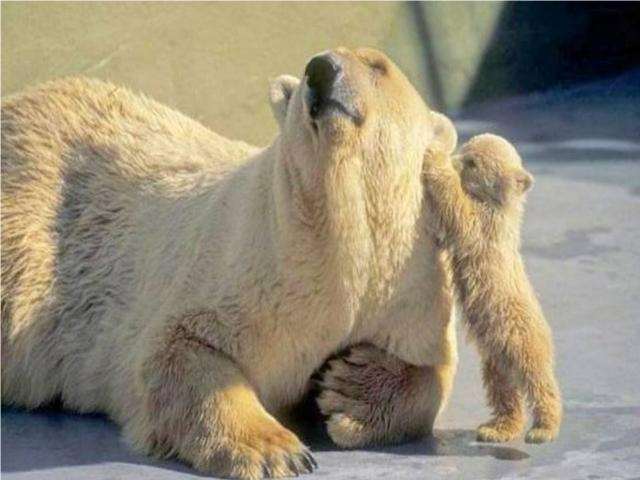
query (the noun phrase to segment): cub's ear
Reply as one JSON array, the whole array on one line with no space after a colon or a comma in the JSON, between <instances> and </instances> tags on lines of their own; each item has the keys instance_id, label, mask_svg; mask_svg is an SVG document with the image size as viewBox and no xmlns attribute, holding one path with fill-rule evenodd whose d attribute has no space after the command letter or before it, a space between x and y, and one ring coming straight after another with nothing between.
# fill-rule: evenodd
<instances>
[{"instance_id":1,"label":"cub's ear","mask_svg":"<svg viewBox=\"0 0 640 480\"><path fill-rule=\"evenodd\" d=\"M523 194L531 189L534 183L534 179L532 175L527 171L523 169L517 171L515 175L515 182L516 190L521 194Z\"/></svg>"},{"instance_id":2,"label":"cub's ear","mask_svg":"<svg viewBox=\"0 0 640 480\"><path fill-rule=\"evenodd\" d=\"M289 75L283 75L271 80L269 86L269 98L272 111L281 129L285 120L289 102L295 90L300 83L299 79Z\"/></svg>"},{"instance_id":3,"label":"cub's ear","mask_svg":"<svg viewBox=\"0 0 640 480\"><path fill-rule=\"evenodd\" d=\"M439 143L447 154L451 154L456 148L458 139L457 132L453 123L449 118L442 114L437 112L431 112L433 125L434 137L434 141Z\"/></svg>"}]
</instances>

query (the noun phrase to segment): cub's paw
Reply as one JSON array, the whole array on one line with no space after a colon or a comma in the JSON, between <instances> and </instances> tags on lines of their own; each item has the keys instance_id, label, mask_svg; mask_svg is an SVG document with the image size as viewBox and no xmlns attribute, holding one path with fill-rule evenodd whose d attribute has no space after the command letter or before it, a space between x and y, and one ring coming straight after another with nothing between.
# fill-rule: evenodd
<instances>
[{"instance_id":1,"label":"cub's paw","mask_svg":"<svg viewBox=\"0 0 640 480\"><path fill-rule=\"evenodd\" d=\"M525 437L525 442L530 443L537 444L549 442L554 440L558 437L559 430L558 428L548 427L537 427L533 426L527 433Z\"/></svg>"},{"instance_id":2,"label":"cub's paw","mask_svg":"<svg viewBox=\"0 0 640 480\"><path fill-rule=\"evenodd\" d=\"M521 421L508 418L497 417L486 423L479 426L476 432L477 434L477 441L496 443L507 442L516 439L520 434L522 430L522 423Z\"/></svg>"},{"instance_id":3,"label":"cub's paw","mask_svg":"<svg viewBox=\"0 0 640 480\"><path fill-rule=\"evenodd\" d=\"M251 426L242 439L231 442L225 442L224 447L202 462L194 461L194 466L199 469L215 475L246 480L293 477L310 472L317 468L317 464L307 447L302 444L295 435L275 422L260 422Z\"/></svg>"},{"instance_id":4,"label":"cub's paw","mask_svg":"<svg viewBox=\"0 0 640 480\"><path fill-rule=\"evenodd\" d=\"M398 442L410 431L403 407L410 380L409 366L401 361L372 346L359 346L354 348L346 356L331 361L320 383L321 391L317 400L321 412L328 417L326 422L329 435L337 445L347 448L355 448L380 443Z\"/></svg>"}]
</instances>

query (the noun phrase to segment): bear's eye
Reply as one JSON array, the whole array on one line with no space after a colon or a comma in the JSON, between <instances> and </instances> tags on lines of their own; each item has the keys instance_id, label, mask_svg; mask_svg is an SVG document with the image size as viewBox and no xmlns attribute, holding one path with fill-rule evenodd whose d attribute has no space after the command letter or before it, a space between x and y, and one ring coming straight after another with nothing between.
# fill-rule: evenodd
<instances>
[{"instance_id":1,"label":"bear's eye","mask_svg":"<svg viewBox=\"0 0 640 480\"><path fill-rule=\"evenodd\" d=\"M385 59L380 57L374 56L370 56L360 55L359 58L362 63L366 66L370 68L375 74L382 76L386 75L388 71L388 67Z\"/></svg>"},{"instance_id":2,"label":"bear's eye","mask_svg":"<svg viewBox=\"0 0 640 480\"><path fill-rule=\"evenodd\" d=\"M387 73L387 66L384 60L379 59L377 60L371 60L367 61L368 66L376 73L380 75L386 75Z\"/></svg>"},{"instance_id":3,"label":"bear's eye","mask_svg":"<svg viewBox=\"0 0 640 480\"><path fill-rule=\"evenodd\" d=\"M477 166L475 159L469 157L465 159L465 166L470 169L475 169Z\"/></svg>"}]
</instances>

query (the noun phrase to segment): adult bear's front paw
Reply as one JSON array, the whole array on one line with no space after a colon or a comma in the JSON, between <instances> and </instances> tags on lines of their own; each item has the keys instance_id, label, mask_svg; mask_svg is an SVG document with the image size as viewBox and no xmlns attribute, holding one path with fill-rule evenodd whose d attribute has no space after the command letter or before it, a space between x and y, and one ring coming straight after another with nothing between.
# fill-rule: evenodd
<instances>
[{"instance_id":1,"label":"adult bear's front paw","mask_svg":"<svg viewBox=\"0 0 640 480\"><path fill-rule=\"evenodd\" d=\"M419 426L411 424L406 405L406 396L410 389L412 367L398 359L372 346L356 346L347 355L331 361L321 381L321 392L318 398L318 402L321 412L328 417L326 422L329 435L337 445L347 448L355 448L373 444L397 442L410 435L418 434Z\"/></svg>"},{"instance_id":2,"label":"adult bear's front paw","mask_svg":"<svg viewBox=\"0 0 640 480\"><path fill-rule=\"evenodd\" d=\"M213 454L194 459L194 466L202 471L226 477L247 480L252 480L272 478L288 478L311 472L318 466L308 449L298 439L294 434L274 422L267 422L259 421L250 425L250 429L244 438L226 442L217 449Z\"/></svg>"}]
</instances>

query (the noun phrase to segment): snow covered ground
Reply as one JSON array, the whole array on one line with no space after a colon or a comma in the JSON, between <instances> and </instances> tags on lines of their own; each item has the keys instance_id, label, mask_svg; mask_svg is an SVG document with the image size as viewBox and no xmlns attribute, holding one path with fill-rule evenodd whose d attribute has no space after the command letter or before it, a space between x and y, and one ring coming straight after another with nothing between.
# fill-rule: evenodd
<instances>
[{"instance_id":1,"label":"snow covered ground","mask_svg":"<svg viewBox=\"0 0 640 480\"><path fill-rule=\"evenodd\" d=\"M446 479L640 479L640 70L618 78L573 89L494 102L467 111L456 121L462 138L485 131L503 134L515 142L537 181L529 197L523 237L523 251L530 274L555 335L558 374L565 401L565 421L557 442L534 447L517 440L506 444L482 444L475 442L474 428L488 417L480 380L478 358L472 346L461 341L461 362L451 404L438 422L435 438L389 448L353 451L339 451L318 434L307 439L321 468L314 474L318 478L351 480L439 478ZM28 412L2 409L2 476L3 480L186 479L202 477L178 462L157 462L132 454L119 437L118 429L102 416L77 415L54 411Z\"/></svg>"}]
</instances>

